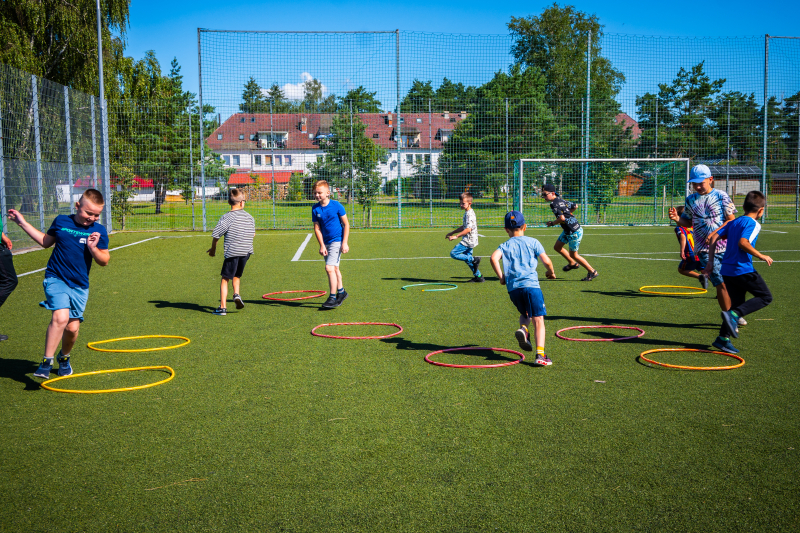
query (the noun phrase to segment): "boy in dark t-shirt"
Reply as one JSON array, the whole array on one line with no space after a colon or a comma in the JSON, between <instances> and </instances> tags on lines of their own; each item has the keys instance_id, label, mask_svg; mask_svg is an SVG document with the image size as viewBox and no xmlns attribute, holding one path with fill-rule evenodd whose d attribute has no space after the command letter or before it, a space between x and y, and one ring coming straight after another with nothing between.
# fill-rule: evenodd
<instances>
[{"instance_id":1,"label":"boy in dark t-shirt","mask_svg":"<svg viewBox=\"0 0 800 533\"><path fill-rule=\"evenodd\" d=\"M589 274L581 281L590 281L597 277L599 273L582 257L577 253L582 239L583 231L577 219L572 213L577 208L576 204L565 200L558 195L553 184L547 183L542 186L542 197L550 203L550 207L557 220L546 222L548 227L560 224L563 230L553 249L560 254L567 260L568 264L562 268L566 272L583 266ZM569 244L569 252L563 249L565 244Z\"/></svg>"},{"instance_id":2,"label":"boy in dark t-shirt","mask_svg":"<svg viewBox=\"0 0 800 533\"><path fill-rule=\"evenodd\" d=\"M13 208L8 211L9 218L16 223L36 242L44 248L55 247L48 262L43 283L46 299L39 304L52 312L52 319L47 329L44 358L34 376L48 379L52 368L56 349L60 343L58 376L67 376L73 373L70 361L70 352L77 339L89 293L89 272L93 261L102 266L106 266L110 258L108 247L109 240L105 227L96 222L100 216L104 202L102 194L94 189L87 189L75 205L77 212L73 215L60 215L56 217L47 232L43 233L27 222L21 213Z\"/></svg>"}]
</instances>

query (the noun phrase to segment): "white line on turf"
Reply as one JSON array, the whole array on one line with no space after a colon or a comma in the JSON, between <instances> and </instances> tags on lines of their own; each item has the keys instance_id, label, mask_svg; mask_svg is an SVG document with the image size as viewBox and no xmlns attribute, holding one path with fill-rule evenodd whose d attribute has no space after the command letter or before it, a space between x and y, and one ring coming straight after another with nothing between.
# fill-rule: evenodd
<instances>
[{"instance_id":1,"label":"white line on turf","mask_svg":"<svg viewBox=\"0 0 800 533\"><path fill-rule=\"evenodd\" d=\"M291 260L293 262L295 262L300 261L300 257L301 257L303 252L306 247L312 236L311 232L306 237L302 244L300 246Z\"/></svg>"}]
</instances>

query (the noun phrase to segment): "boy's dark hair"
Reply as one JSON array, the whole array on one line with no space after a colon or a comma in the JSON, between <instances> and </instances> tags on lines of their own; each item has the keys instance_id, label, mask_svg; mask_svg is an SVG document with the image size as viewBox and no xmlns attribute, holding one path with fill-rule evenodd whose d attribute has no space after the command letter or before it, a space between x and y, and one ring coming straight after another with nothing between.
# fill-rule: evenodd
<instances>
[{"instance_id":1,"label":"boy's dark hair","mask_svg":"<svg viewBox=\"0 0 800 533\"><path fill-rule=\"evenodd\" d=\"M746 196L744 202L743 207L745 214L757 212L761 208L765 207L766 201L764 194L759 191L755 190L749 192Z\"/></svg>"},{"instance_id":2,"label":"boy's dark hair","mask_svg":"<svg viewBox=\"0 0 800 533\"><path fill-rule=\"evenodd\" d=\"M228 203L232 206L246 200L244 192L240 189L236 188L229 189L229 196Z\"/></svg>"},{"instance_id":3,"label":"boy's dark hair","mask_svg":"<svg viewBox=\"0 0 800 533\"><path fill-rule=\"evenodd\" d=\"M678 206L675 208L677 213L679 216L683 213L684 209L684 206Z\"/></svg>"},{"instance_id":4,"label":"boy's dark hair","mask_svg":"<svg viewBox=\"0 0 800 533\"><path fill-rule=\"evenodd\" d=\"M104 199L102 193L98 190L90 188L83 193L79 202L84 198L90 201L96 205L100 206L104 205Z\"/></svg>"},{"instance_id":5,"label":"boy's dark hair","mask_svg":"<svg viewBox=\"0 0 800 533\"><path fill-rule=\"evenodd\" d=\"M473 197L471 193L467 192L464 192L459 195L460 200L465 201L463 200L468 200L469 202L473 202Z\"/></svg>"}]
</instances>

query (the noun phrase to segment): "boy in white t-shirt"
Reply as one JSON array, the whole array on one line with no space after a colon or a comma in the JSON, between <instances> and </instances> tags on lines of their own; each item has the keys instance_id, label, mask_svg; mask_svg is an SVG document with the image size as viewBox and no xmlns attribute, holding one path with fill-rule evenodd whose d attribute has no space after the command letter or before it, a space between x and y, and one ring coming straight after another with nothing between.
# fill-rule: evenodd
<instances>
[{"instance_id":1,"label":"boy in white t-shirt","mask_svg":"<svg viewBox=\"0 0 800 533\"><path fill-rule=\"evenodd\" d=\"M470 193L465 192L460 195L460 207L465 211L462 224L460 227L446 234L446 238L451 241L462 236L462 241L453 248L450 255L452 259L464 261L473 273L473 277L469 282L484 282L485 280L479 271L480 257L473 257L472 251L478 244L477 221L472 205L473 198Z\"/></svg>"}]
</instances>

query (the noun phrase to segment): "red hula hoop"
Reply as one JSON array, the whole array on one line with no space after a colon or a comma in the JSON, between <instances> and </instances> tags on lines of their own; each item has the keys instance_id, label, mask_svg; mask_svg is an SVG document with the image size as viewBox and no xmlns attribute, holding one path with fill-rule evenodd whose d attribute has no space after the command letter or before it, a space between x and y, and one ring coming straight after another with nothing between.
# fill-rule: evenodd
<instances>
[{"instance_id":1,"label":"red hula hoop","mask_svg":"<svg viewBox=\"0 0 800 533\"><path fill-rule=\"evenodd\" d=\"M328 291L308 290L293 290L289 291L280 291L271 293L263 294L262 299L277 301L292 301L308 299L315 298L325 295ZM315 295L292 298L271 298L270 295L281 294L285 294L287 293L320 293Z\"/></svg>"},{"instance_id":2,"label":"red hula hoop","mask_svg":"<svg viewBox=\"0 0 800 533\"><path fill-rule=\"evenodd\" d=\"M311 330L311 334L315 336L327 338L340 339L362 340L371 339L383 339L393 337L403 332L403 328L399 325L395 323L367 322L350 322L348 323L327 323L318 325ZM341 326L343 325L377 325L390 326L398 328L398 331L388 335L378 336L343 336L325 335L316 333L316 330L323 327L332 326Z\"/></svg>"},{"instance_id":3,"label":"red hula hoop","mask_svg":"<svg viewBox=\"0 0 800 533\"><path fill-rule=\"evenodd\" d=\"M556 332L555 336L563 340L574 341L589 342L612 341L628 340L642 337L646 332L642 329L637 327L609 325L578 325L580 326L575 326L564 328ZM642 332L638 335L626 337L611 338L605 339L581 339L564 337L560 333L564 331L576 329L588 329L591 328L599 328L632 329Z\"/></svg>"},{"instance_id":4,"label":"red hula hoop","mask_svg":"<svg viewBox=\"0 0 800 533\"><path fill-rule=\"evenodd\" d=\"M431 364L439 366L458 368L491 368L507 366L517 364L525 359L525 355L520 352L508 349L483 347L460 347L435 351L430 353L425 356L425 361ZM478 365L464 365L443 363L431 360L430 357L436 354L455 351L459 350L487 350L503 352L519 355L519 359L498 364Z\"/></svg>"}]
</instances>

